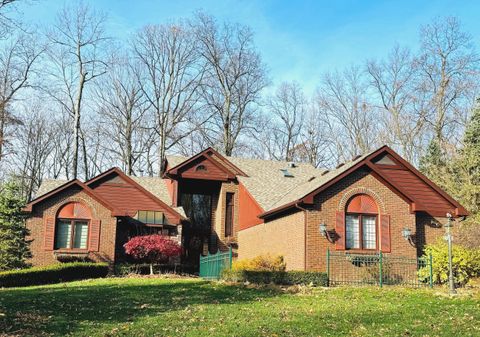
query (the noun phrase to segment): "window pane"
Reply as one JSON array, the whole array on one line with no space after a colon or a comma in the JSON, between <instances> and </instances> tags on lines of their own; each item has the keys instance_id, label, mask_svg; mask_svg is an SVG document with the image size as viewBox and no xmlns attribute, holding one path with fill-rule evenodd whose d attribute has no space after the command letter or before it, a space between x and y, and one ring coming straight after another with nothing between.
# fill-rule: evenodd
<instances>
[{"instance_id":1,"label":"window pane","mask_svg":"<svg viewBox=\"0 0 480 337\"><path fill-rule=\"evenodd\" d=\"M360 248L359 227L359 217L355 215L347 215L346 218L346 248Z\"/></svg>"},{"instance_id":2,"label":"window pane","mask_svg":"<svg viewBox=\"0 0 480 337\"><path fill-rule=\"evenodd\" d=\"M71 221L69 221L59 220L57 224L56 230L55 247L56 249L61 248L71 248L70 246L71 234Z\"/></svg>"},{"instance_id":3,"label":"window pane","mask_svg":"<svg viewBox=\"0 0 480 337\"><path fill-rule=\"evenodd\" d=\"M75 231L74 238L74 248L85 249L87 248L88 228L88 223L83 221L77 221L75 222L75 226L74 233Z\"/></svg>"},{"instance_id":4,"label":"window pane","mask_svg":"<svg viewBox=\"0 0 480 337\"><path fill-rule=\"evenodd\" d=\"M363 248L368 249L376 249L376 217L374 216L364 216L366 215L362 216L363 234Z\"/></svg>"},{"instance_id":5,"label":"window pane","mask_svg":"<svg viewBox=\"0 0 480 337\"><path fill-rule=\"evenodd\" d=\"M146 223L150 224L154 224L155 222L155 212L151 211L149 211L148 210L147 215Z\"/></svg>"},{"instance_id":6,"label":"window pane","mask_svg":"<svg viewBox=\"0 0 480 337\"><path fill-rule=\"evenodd\" d=\"M163 212L157 212L159 211L155 212L155 224L163 224L164 222Z\"/></svg>"}]
</instances>

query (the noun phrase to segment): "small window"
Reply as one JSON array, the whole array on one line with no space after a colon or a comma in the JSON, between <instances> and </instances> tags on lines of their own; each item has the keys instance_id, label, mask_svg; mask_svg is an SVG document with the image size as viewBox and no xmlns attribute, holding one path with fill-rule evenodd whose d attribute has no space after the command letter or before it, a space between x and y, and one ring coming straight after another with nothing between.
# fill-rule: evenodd
<instances>
[{"instance_id":1,"label":"small window","mask_svg":"<svg viewBox=\"0 0 480 337\"><path fill-rule=\"evenodd\" d=\"M195 170L197 172L206 172L207 170L206 166L204 165L198 165Z\"/></svg>"},{"instance_id":2,"label":"small window","mask_svg":"<svg viewBox=\"0 0 480 337\"><path fill-rule=\"evenodd\" d=\"M226 193L226 205L225 226L225 237L228 237L233 235L233 228L234 208L234 193Z\"/></svg>"},{"instance_id":3,"label":"small window","mask_svg":"<svg viewBox=\"0 0 480 337\"><path fill-rule=\"evenodd\" d=\"M159 224L157 225L165 224L165 220L163 212L157 211L137 211L137 213L135 217L135 219L145 224Z\"/></svg>"}]
</instances>

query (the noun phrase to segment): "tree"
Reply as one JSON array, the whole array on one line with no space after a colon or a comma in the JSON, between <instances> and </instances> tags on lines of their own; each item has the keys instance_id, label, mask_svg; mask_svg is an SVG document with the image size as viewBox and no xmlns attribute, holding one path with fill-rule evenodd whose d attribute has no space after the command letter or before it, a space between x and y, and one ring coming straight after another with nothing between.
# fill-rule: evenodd
<instances>
[{"instance_id":1,"label":"tree","mask_svg":"<svg viewBox=\"0 0 480 337\"><path fill-rule=\"evenodd\" d=\"M150 132L146 125L146 116L148 105L140 83L137 77L139 65L131 63L131 54L120 55L116 53L110 56L110 70L102 82L98 84L95 91L98 104L98 111L101 118L99 122L102 132L109 141L104 146L113 156L113 162L122 162L122 167L128 175L133 175L134 167L139 159L145 152L145 146L150 143L149 139L154 138L154 133Z\"/></svg>"},{"instance_id":2,"label":"tree","mask_svg":"<svg viewBox=\"0 0 480 337\"><path fill-rule=\"evenodd\" d=\"M154 234L155 235L138 236L134 237L127 242L124 246L126 254L131 255L134 259L145 261L150 264L150 274L153 275L153 264L155 263L168 262L169 258L181 256L181 248L179 244L166 236Z\"/></svg>"},{"instance_id":3,"label":"tree","mask_svg":"<svg viewBox=\"0 0 480 337\"><path fill-rule=\"evenodd\" d=\"M423 101L415 89L418 80L419 70L415 63L410 51L408 49L395 46L388 56L386 60L376 61L372 60L367 62L366 68L370 78L370 85L374 89L374 93L378 98L378 107L382 113L378 122L382 123L381 127L381 131L382 140L386 143L398 147L401 153L410 162L417 160L416 155L423 144L425 129L425 110L421 104Z\"/></svg>"},{"instance_id":4,"label":"tree","mask_svg":"<svg viewBox=\"0 0 480 337\"><path fill-rule=\"evenodd\" d=\"M463 142L463 148L460 149L459 154L456 159L452 161L452 167L453 179L451 179L455 186L451 188L452 194L456 196L468 210L472 212L474 221L480 222L480 98L475 108L465 131Z\"/></svg>"},{"instance_id":5,"label":"tree","mask_svg":"<svg viewBox=\"0 0 480 337\"><path fill-rule=\"evenodd\" d=\"M18 177L21 189L21 193L25 200L31 200L33 193L37 190L46 174L48 169L47 163L50 155L54 149L54 138L57 131L52 123L51 117L45 113L43 104L39 101L30 101L30 105L26 107L22 117L22 123L17 129L18 133L16 147L16 151L18 163Z\"/></svg>"},{"instance_id":6,"label":"tree","mask_svg":"<svg viewBox=\"0 0 480 337\"><path fill-rule=\"evenodd\" d=\"M21 123L19 118L13 112L12 104L16 99L20 92L31 86L30 80L34 69L34 65L43 51L43 48L39 47L33 38L26 33L22 32L4 41L0 54L0 161L4 156L8 137L7 128L10 126L17 126Z\"/></svg>"},{"instance_id":7,"label":"tree","mask_svg":"<svg viewBox=\"0 0 480 337\"><path fill-rule=\"evenodd\" d=\"M73 8L66 7L58 14L53 28L48 34L51 45L48 53L52 62L53 76L56 86L47 90L60 105L73 119L73 143L72 174L73 178L78 178L79 152L81 137L81 121L85 92L88 83L106 73L107 64L102 54L103 48L108 40L104 32L105 15L92 10L81 2L77 7ZM88 179L87 155L84 151L84 171L85 179Z\"/></svg>"},{"instance_id":8,"label":"tree","mask_svg":"<svg viewBox=\"0 0 480 337\"><path fill-rule=\"evenodd\" d=\"M198 60L197 45L190 27L183 23L146 26L136 34L132 44L134 54L143 69L138 75L138 82L145 97L150 106L155 122L152 126L158 140L158 174L163 175L166 151L175 145L192 131L187 128L182 128L195 114L199 97L199 88L203 74L203 69Z\"/></svg>"},{"instance_id":9,"label":"tree","mask_svg":"<svg viewBox=\"0 0 480 337\"><path fill-rule=\"evenodd\" d=\"M26 239L27 231L24 221L25 219L22 210L25 204L24 200L21 196L19 186L13 182L8 182L1 187L0 196L0 271L25 267L27 266L26 259L30 258L31 254L29 248L29 243Z\"/></svg>"},{"instance_id":10,"label":"tree","mask_svg":"<svg viewBox=\"0 0 480 337\"><path fill-rule=\"evenodd\" d=\"M423 93L428 101L427 110L427 121L433 130L433 136L442 147L447 140L447 137L451 137L450 142L455 141L457 134L455 130L457 126L466 122L466 117L471 109L472 90L475 90L476 76L479 64L479 58L472 44L472 38L462 30L460 21L456 17L436 18L432 23L421 28L421 54L417 61L418 65L423 73L422 80L417 89L419 93Z\"/></svg>"},{"instance_id":11,"label":"tree","mask_svg":"<svg viewBox=\"0 0 480 337\"><path fill-rule=\"evenodd\" d=\"M199 14L195 23L196 37L199 43L198 47L203 60L206 64L206 72L202 88L203 100L208 113L207 122L203 129L203 135L211 145L221 149L227 156L231 155L238 144L240 136L244 134L249 129L255 128L257 121L256 111L260 98L260 93L268 83L264 66L258 53L255 49L253 43L253 35L249 27L224 23L221 27L211 16Z\"/></svg>"},{"instance_id":12,"label":"tree","mask_svg":"<svg viewBox=\"0 0 480 337\"><path fill-rule=\"evenodd\" d=\"M434 181L439 182L439 173L441 169L445 168L447 164L445 158L443 151L437 138L433 138L430 142L428 146L427 150L420 160L420 165L419 167L421 172Z\"/></svg>"},{"instance_id":13,"label":"tree","mask_svg":"<svg viewBox=\"0 0 480 337\"><path fill-rule=\"evenodd\" d=\"M304 117L306 113L307 102L301 88L298 83L285 83L280 85L274 95L268 98L267 103L267 107L273 118L270 122L267 127L270 132L266 132L271 140L270 156L277 160L281 160L292 161L295 156L295 151L300 141L301 132L304 125Z\"/></svg>"},{"instance_id":14,"label":"tree","mask_svg":"<svg viewBox=\"0 0 480 337\"><path fill-rule=\"evenodd\" d=\"M349 160L356 155L368 152L374 148L378 142L377 136L378 132L377 116L375 114L375 110L368 94L368 83L361 68L353 66L341 72L337 71L325 74L323 80L317 91L316 100L316 108L320 113L318 117L323 118L323 122L328 128L328 134L333 145L334 144L340 160Z\"/></svg>"}]
</instances>

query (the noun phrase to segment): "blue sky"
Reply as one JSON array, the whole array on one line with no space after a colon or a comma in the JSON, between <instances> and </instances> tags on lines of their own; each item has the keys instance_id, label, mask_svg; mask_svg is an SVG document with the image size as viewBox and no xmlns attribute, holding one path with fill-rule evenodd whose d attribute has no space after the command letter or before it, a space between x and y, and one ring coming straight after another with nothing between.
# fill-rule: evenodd
<instances>
[{"instance_id":1,"label":"blue sky","mask_svg":"<svg viewBox=\"0 0 480 337\"><path fill-rule=\"evenodd\" d=\"M162 23L182 17L188 17L196 10L200 9L219 18L249 25L255 33L255 43L269 69L270 77L274 83L293 80L300 82L309 93L316 87L322 72L363 62L365 59L385 56L395 43L417 48L419 27L438 16L453 15L460 17L466 31L470 33L477 44L480 36L480 1L407 1L403 0L389 1L346 0L338 1L275 1L271 0L255 1L238 0L234 1L168 0L86 0L91 6L108 13L108 31L111 36L122 38L145 24ZM56 12L66 3L75 1L46 0L28 1L21 9L25 21L46 25L52 22Z\"/></svg>"}]
</instances>

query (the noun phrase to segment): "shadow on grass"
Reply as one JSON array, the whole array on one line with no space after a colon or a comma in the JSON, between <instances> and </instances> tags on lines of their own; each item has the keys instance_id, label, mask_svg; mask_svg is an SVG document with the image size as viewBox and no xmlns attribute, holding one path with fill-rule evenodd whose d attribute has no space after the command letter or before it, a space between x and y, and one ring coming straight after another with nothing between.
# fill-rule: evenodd
<instances>
[{"instance_id":1,"label":"shadow on grass","mask_svg":"<svg viewBox=\"0 0 480 337\"><path fill-rule=\"evenodd\" d=\"M82 324L90 326L108 323L122 323L134 321L144 316L158 315L169 310L179 310L192 305L223 303L230 303L235 304L278 295L278 291L263 289L247 289L243 287L231 286L193 280L126 279L105 279L100 281L77 282L45 287L21 288L0 290L0 335L49 335L82 334Z\"/></svg>"}]
</instances>

